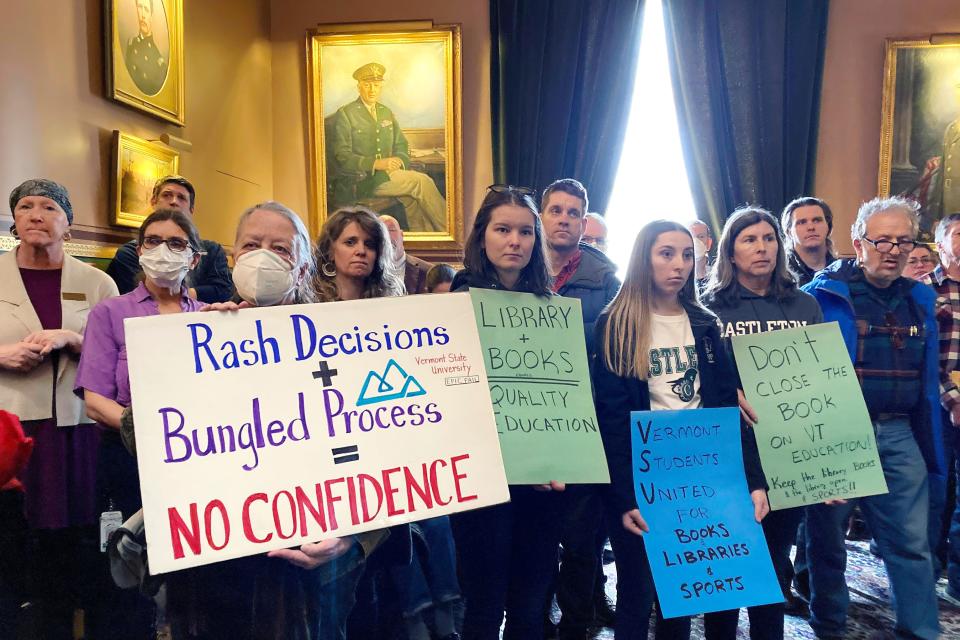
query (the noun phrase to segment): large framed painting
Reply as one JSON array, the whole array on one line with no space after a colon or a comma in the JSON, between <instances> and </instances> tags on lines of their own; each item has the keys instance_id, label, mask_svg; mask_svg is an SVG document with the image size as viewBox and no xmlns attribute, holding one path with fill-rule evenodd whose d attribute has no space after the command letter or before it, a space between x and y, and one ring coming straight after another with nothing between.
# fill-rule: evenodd
<instances>
[{"instance_id":1,"label":"large framed painting","mask_svg":"<svg viewBox=\"0 0 960 640\"><path fill-rule=\"evenodd\" d=\"M883 196L899 193L916 201L921 205L921 239L931 241L937 223L944 215L960 211L960 43L923 40L891 40L886 41L878 191Z\"/></svg>"},{"instance_id":2,"label":"large framed painting","mask_svg":"<svg viewBox=\"0 0 960 640\"><path fill-rule=\"evenodd\" d=\"M107 94L111 98L178 125L184 126L183 0L106 0L106 62Z\"/></svg>"},{"instance_id":3,"label":"large framed painting","mask_svg":"<svg viewBox=\"0 0 960 640\"><path fill-rule=\"evenodd\" d=\"M111 223L118 226L138 228L151 210L150 202L154 186L161 177L179 174L179 154L169 147L132 136L115 130L113 140L112 165L114 177L111 188Z\"/></svg>"},{"instance_id":4,"label":"large framed painting","mask_svg":"<svg viewBox=\"0 0 960 640\"><path fill-rule=\"evenodd\" d=\"M322 25L308 34L308 77L311 147L312 232L317 232L328 214L343 206L362 205L381 215L391 215L400 223L408 248L460 250L463 239L461 146L461 74L459 25L434 25L429 23Z\"/></svg>"}]
</instances>

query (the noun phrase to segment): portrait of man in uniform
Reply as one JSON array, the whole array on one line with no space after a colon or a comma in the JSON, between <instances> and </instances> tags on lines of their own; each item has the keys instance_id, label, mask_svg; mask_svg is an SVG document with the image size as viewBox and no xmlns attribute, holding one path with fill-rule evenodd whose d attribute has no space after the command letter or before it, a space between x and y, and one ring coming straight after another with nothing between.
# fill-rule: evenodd
<instances>
[{"instance_id":1,"label":"portrait of man in uniform","mask_svg":"<svg viewBox=\"0 0 960 640\"><path fill-rule=\"evenodd\" d=\"M931 44L927 41L889 41L886 66L879 185L881 195L897 194L906 196L920 203L920 240L931 241L938 221L948 214L960 211L960 44Z\"/></svg>"},{"instance_id":2,"label":"portrait of man in uniform","mask_svg":"<svg viewBox=\"0 0 960 640\"><path fill-rule=\"evenodd\" d=\"M133 9L136 15L137 33L125 40L124 59L127 70L137 87L145 94L151 96L156 95L161 89L167 77L169 65L169 49L168 32L163 0L126 0Z\"/></svg>"},{"instance_id":3,"label":"portrait of man in uniform","mask_svg":"<svg viewBox=\"0 0 960 640\"><path fill-rule=\"evenodd\" d=\"M352 29L311 35L310 44L310 117L313 132L318 223L322 224L325 216L341 207L359 205L396 220L410 249L416 251L418 242L431 248L458 247L462 237L461 189L459 93L459 25L442 25L430 30L362 33L353 31L352 25L334 25Z\"/></svg>"},{"instance_id":4,"label":"portrait of man in uniform","mask_svg":"<svg viewBox=\"0 0 960 640\"><path fill-rule=\"evenodd\" d=\"M357 201L374 196L396 197L403 203L408 231L434 232L443 230L446 213L446 203L433 180L427 174L412 169L408 142L393 111L379 101L386 69L382 64L371 62L356 69L351 76L357 81L358 98L338 109L334 121L332 145L334 158L340 175L352 175L354 184L347 192Z\"/></svg>"},{"instance_id":5,"label":"portrait of man in uniform","mask_svg":"<svg viewBox=\"0 0 960 640\"><path fill-rule=\"evenodd\" d=\"M106 22L110 29L106 88L108 97L182 126L185 112L183 60L183 0L108 0Z\"/></svg>"}]
</instances>

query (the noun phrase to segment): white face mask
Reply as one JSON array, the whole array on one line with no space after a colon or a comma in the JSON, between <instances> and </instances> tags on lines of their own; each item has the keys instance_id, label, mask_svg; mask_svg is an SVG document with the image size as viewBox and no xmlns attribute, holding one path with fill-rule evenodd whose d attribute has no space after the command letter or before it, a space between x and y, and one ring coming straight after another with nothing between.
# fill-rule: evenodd
<instances>
[{"instance_id":1,"label":"white face mask","mask_svg":"<svg viewBox=\"0 0 960 640\"><path fill-rule=\"evenodd\" d=\"M694 247L694 251L695 261L702 261L707 254L707 247L705 243L698 238L694 237L693 239Z\"/></svg>"},{"instance_id":2,"label":"white face mask","mask_svg":"<svg viewBox=\"0 0 960 640\"><path fill-rule=\"evenodd\" d=\"M292 265L275 253L267 249L258 249L241 255L237 260L233 272L233 281L239 295L246 301L256 306L272 306L283 302L296 286L296 279Z\"/></svg>"},{"instance_id":3,"label":"white face mask","mask_svg":"<svg viewBox=\"0 0 960 640\"><path fill-rule=\"evenodd\" d=\"M160 287L168 289L174 293L179 292L182 283L190 269L194 254L192 250L188 249L178 253L171 250L165 243L151 249L143 250L139 258L139 263L145 274Z\"/></svg>"}]
</instances>

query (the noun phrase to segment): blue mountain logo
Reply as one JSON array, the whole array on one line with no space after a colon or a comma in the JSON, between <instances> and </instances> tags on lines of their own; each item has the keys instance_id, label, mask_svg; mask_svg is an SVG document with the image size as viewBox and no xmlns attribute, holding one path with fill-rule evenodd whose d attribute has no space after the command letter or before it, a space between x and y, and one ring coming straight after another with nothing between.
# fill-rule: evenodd
<instances>
[{"instance_id":1,"label":"blue mountain logo","mask_svg":"<svg viewBox=\"0 0 960 640\"><path fill-rule=\"evenodd\" d=\"M404 369L394 360L390 359L382 375L373 370L369 372L364 382L356 404L361 406L399 399L425 395L426 392L420 383L412 376L407 374Z\"/></svg>"}]
</instances>

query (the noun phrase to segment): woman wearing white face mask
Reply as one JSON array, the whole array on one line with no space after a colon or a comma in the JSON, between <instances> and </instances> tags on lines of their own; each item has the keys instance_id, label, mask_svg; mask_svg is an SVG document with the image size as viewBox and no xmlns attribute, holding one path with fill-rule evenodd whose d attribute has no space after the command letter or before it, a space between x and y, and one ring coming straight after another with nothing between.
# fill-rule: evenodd
<instances>
[{"instance_id":1,"label":"woman wearing white face mask","mask_svg":"<svg viewBox=\"0 0 960 640\"><path fill-rule=\"evenodd\" d=\"M124 295L105 300L90 310L74 391L84 399L87 414L97 422L101 432L97 463L97 494L101 500L99 511L120 511L124 521L142 507L136 460L124 447L120 434L121 418L129 409L131 402L124 324L126 318L197 311L203 304L189 296L183 281L188 271L199 263L201 246L198 231L187 214L173 210L157 210L148 216L140 227L137 247L144 278L134 290ZM151 603L137 593L113 589L109 595L118 624L135 625L137 633L132 632L126 637L138 637L143 628L149 629L152 621Z\"/></svg>"},{"instance_id":2,"label":"woman wearing white face mask","mask_svg":"<svg viewBox=\"0 0 960 640\"><path fill-rule=\"evenodd\" d=\"M171 574L168 579L168 615L175 628L199 629L201 638L271 640L278 638L318 638L334 640L345 638L345 624L355 599L354 591L368 556L386 536L386 531L374 531L352 536L327 539L293 549L283 549ZM278 202L265 202L251 207L240 216L234 246L235 267L233 277L239 300L208 305L202 311L235 311L246 308L316 302L313 280L315 265L310 239L300 217Z\"/></svg>"}]
</instances>

